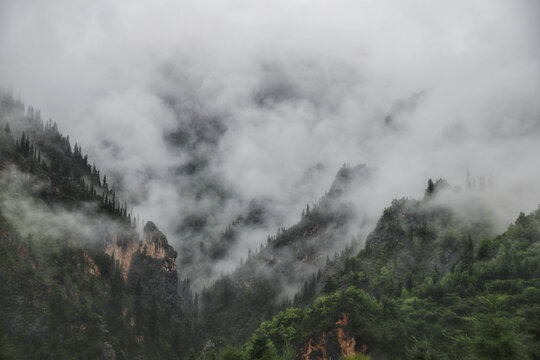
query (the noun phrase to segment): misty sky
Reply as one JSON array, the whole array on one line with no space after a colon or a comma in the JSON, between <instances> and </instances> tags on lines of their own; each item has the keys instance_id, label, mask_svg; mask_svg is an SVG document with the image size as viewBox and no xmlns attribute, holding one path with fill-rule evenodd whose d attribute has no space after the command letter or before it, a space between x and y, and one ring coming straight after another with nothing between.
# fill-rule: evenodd
<instances>
[{"instance_id":1,"label":"misty sky","mask_svg":"<svg viewBox=\"0 0 540 360\"><path fill-rule=\"evenodd\" d=\"M306 203L314 203L328 189L340 165L364 163L376 169L377 175L355 201L375 216L396 196L422 197L427 178L445 178L453 185L463 185L468 168L474 176L492 177L494 184L488 197L504 221L512 221L519 211L532 211L540 202L540 4L535 1L387 1L248 0L214 1L197 0L171 1L82 1L73 0L41 1L0 0L0 86L10 86L29 104L41 109L43 115L57 121L61 130L82 145L99 167L117 179L123 195L145 219L152 219L171 237L182 215L197 208L201 211L217 208L215 196L193 196L193 189L203 181L220 183L230 195L214 217L215 229L225 226L252 198L271 198L277 215L274 226L294 224ZM194 179L177 170L185 163L204 157L206 168ZM177 145L181 136L188 136L188 144ZM257 245L264 239L247 239ZM321 163L316 172L307 170Z\"/></svg>"}]
</instances>

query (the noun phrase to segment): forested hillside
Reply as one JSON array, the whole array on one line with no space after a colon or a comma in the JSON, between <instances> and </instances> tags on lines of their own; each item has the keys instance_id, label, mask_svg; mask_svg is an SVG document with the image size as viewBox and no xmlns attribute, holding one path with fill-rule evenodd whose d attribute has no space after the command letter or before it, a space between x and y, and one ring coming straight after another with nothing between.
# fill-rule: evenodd
<instances>
[{"instance_id":1,"label":"forested hillside","mask_svg":"<svg viewBox=\"0 0 540 360\"><path fill-rule=\"evenodd\" d=\"M191 282L207 281L214 261L222 260L238 244L241 231L265 223L266 203L253 201L245 214L239 215L216 239L207 239L195 259L209 261L189 267L190 278L179 278L178 264L194 261L189 252L180 255L152 221L141 227L116 194L115 188L81 150L81 146L60 133L55 122L42 120L40 113L4 91L0 97L0 359L42 358L131 359L341 359L537 359L540 355L540 210L527 215L522 214L500 235L493 210L484 204L482 194L488 185L453 187L444 180L429 181L423 199L397 198L387 207L365 239L360 235L368 222L366 212L350 202L358 189L364 189L375 170L363 165L341 167L328 191L314 204L303 209L297 223L259 241L260 246L249 251L232 272L224 274L198 292L191 288Z\"/></svg>"},{"instance_id":2,"label":"forested hillside","mask_svg":"<svg viewBox=\"0 0 540 360\"><path fill-rule=\"evenodd\" d=\"M261 325L244 347L220 349L222 359L278 359L282 358L315 359L364 358L389 359L534 359L540 355L540 209L529 215L520 214L516 221L503 234L491 237L485 235L489 229L483 223L469 223L458 220L459 216L443 206L430 204L432 195L428 193L424 200L396 200L385 211L363 249L358 254L326 265L325 273L334 268L334 273L326 282L321 295L309 306L288 308Z\"/></svg>"},{"instance_id":3,"label":"forested hillside","mask_svg":"<svg viewBox=\"0 0 540 360\"><path fill-rule=\"evenodd\" d=\"M209 335L224 337L229 343L238 344L246 340L249 336L262 321L267 320L280 309L288 307L309 304L320 290L324 279L321 272L331 256L336 257L336 251L352 251L353 244L358 245L352 234L357 234L358 220L363 214L355 214L347 199L353 187L361 187L371 172L364 164L353 168L345 166L339 171L329 191L311 208L308 204L302 212L298 223L286 229L279 229L276 235L268 237L262 246L249 253L247 258L233 273L225 275L209 288L202 291L200 299L200 319L203 330Z\"/></svg>"},{"instance_id":4,"label":"forested hillside","mask_svg":"<svg viewBox=\"0 0 540 360\"><path fill-rule=\"evenodd\" d=\"M170 360L540 360L540 1L314 0L188 0L148 1L0 0L0 360Z\"/></svg>"},{"instance_id":5,"label":"forested hillside","mask_svg":"<svg viewBox=\"0 0 540 360\"><path fill-rule=\"evenodd\" d=\"M118 358L182 358L198 343L196 326L190 316L185 314L178 292L178 282L175 262L177 254L153 223L146 223L142 236L136 229L136 222L127 211L127 205L116 198L115 190L81 151L81 147L76 144L71 148L70 140L59 132L56 123L42 121L39 112L15 99L8 93L0 94L0 149L0 359L57 358L113 359Z\"/></svg>"}]
</instances>

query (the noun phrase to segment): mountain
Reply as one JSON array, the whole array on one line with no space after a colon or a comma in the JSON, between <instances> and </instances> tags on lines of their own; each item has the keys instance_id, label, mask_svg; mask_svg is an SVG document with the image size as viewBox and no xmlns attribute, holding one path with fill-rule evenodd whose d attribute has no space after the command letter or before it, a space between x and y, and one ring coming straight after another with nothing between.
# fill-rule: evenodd
<instances>
[{"instance_id":1,"label":"mountain","mask_svg":"<svg viewBox=\"0 0 540 360\"><path fill-rule=\"evenodd\" d=\"M177 253L168 243L166 238L152 222L145 224L142 237L137 230L136 223L127 212L127 205L117 199L114 189L96 167L90 165L77 143L72 150L69 137L62 136L55 123L41 121L40 113L3 92L0 99L0 253L0 358L12 359L41 358L98 358L102 359L143 358L182 358L198 343L197 327L190 314L186 313L179 295L176 262Z\"/></svg>"},{"instance_id":2,"label":"mountain","mask_svg":"<svg viewBox=\"0 0 540 360\"><path fill-rule=\"evenodd\" d=\"M252 359L272 357L279 353L294 353L297 359L337 359L341 357L385 359L457 359L471 358L500 359L539 358L540 337L540 209L529 215L520 214L516 221L502 235L488 236L491 228L484 222L463 218L455 209L435 201L432 191L422 200L396 200L386 209L359 254L328 265L326 271L333 267L335 272L326 282L322 295L305 308L288 308L260 326L245 348L245 355Z\"/></svg>"},{"instance_id":3,"label":"mountain","mask_svg":"<svg viewBox=\"0 0 540 360\"><path fill-rule=\"evenodd\" d=\"M247 239L258 247L245 249L248 257L213 282L216 262L227 261L245 239L271 226L272 199L256 199L233 214L231 223L219 232L211 219L224 208L182 214L177 233L185 240L176 250L152 220L142 225L127 210L129 205L117 198L117 189L82 152L81 146L60 133L55 122L41 120L41 113L4 91L0 94L0 359L28 359L236 359L539 359L540 350L540 208L528 215L521 213L513 224L501 226L495 210L484 203L486 186L453 187L444 180L429 181L422 199L401 198L392 201L374 224L368 216L369 204L359 204L359 192L368 191L376 170L365 165L343 166L320 201L303 209L295 224L268 237ZM213 136L200 145L192 139L207 127L192 129L187 123L168 139L176 147L199 154L199 147L216 146ZM181 169L193 177L193 192L215 191L217 198L233 196L218 185L198 181L197 174L207 171L204 161ZM191 283L207 283L205 289L192 288ZM318 177L317 166L305 174Z\"/></svg>"},{"instance_id":4,"label":"mountain","mask_svg":"<svg viewBox=\"0 0 540 360\"><path fill-rule=\"evenodd\" d=\"M362 219L361 214L356 214L348 199L354 189L361 186L369 177L372 171L365 165L350 167L345 165L338 172L329 190L314 207L307 206L303 211L299 222L287 229L280 229L275 236L269 236L259 250L255 249L241 265L232 273L224 276L209 288L201 292L201 325L204 332L211 335L224 337L226 341L237 344L245 341L260 322L268 319L281 308L296 305L309 303L322 286L321 270L327 262L329 257L346 248L350 252L348 241L352 241L358 225L358 218Z\"/></svg>"},{"instance_id":5,"label":"mountain","mask_svg":"<svg viewBox=\"0 0 540 360\"><path fill-rule=\"evenodd\" d=\"M238 214L231 223L226 226L219 234L213 234L206 229L206 217L193 216L186 218L178 231L179 234L188 234L186 237L182 236L181 255L178 266L182 267L182 275L189 279L197 279L200 284L215 279L215 263L221 261L226 260L231 253L239 244L242 234L246 232L261 230L267 227L268 218L272 216L271 211L268 206L268 202L263 199L253 199L249 203L245 211Z\"/></svg>"}]
</instances>

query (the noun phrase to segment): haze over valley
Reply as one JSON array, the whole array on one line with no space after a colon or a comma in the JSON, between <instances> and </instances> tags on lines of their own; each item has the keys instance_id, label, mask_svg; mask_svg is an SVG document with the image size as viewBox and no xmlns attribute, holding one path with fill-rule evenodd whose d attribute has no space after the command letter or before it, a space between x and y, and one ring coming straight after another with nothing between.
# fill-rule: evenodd
<instances>
[{"instance_id":1,"label":"haze over valley","mask_svg":"<svg viewBox=\"0 0 540 360\"><path fill-rule=\"evenodd\" d=\"M1 1L0 6L0 195L1 273L0 358L185 359L371 359L537 358L540 332L539 283L540 199L540 5L533 1L374 2L301 0L247 1L161 1L151 5L141 1ZM501 318L491 333L488 319Z\"/></svg>"}]
</instances>

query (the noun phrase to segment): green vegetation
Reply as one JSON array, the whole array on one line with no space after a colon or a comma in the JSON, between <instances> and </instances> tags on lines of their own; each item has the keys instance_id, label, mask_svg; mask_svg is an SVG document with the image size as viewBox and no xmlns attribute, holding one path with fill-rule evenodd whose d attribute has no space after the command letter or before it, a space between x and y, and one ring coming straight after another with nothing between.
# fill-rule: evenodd
<instances>
[{"instance_id":1,"label":"green vegetation","mask_svg":"<svg viewBox=\"0 0 540 360\"><path fill-rule=\"evenodd\" d=\"M308 206L302 211L300 221L287 229L281 227L276 234L268 237L266 243L262 244L258 252L249 250L247 260L231 274L223 276L210 287L203 290L201 296L200 324L203 332L209 335L222 337L228 344L239 345L245 342L263 321L268 320L280 310L288 307L309 305L320 291L324 282L324 277L320 270L311 273L302 269L301 265L318 270L325 265L325 254L334 251L336 243L343 240L346 235L348 222L353 214L341 195L354 179L365 177L368 170L363 167L351 168L344 166L339 172L330 191L314 206ZM289 296L282 297L282 288L298 289L296 293ZM345 253L349 254L353 250L347 245Z\"/></svg>"},{"instance_id":2,"label":"green vegetation","mask_svg":"<svg viewBox=\"0 0 540 360\"><path fill-rule=\"evenodd\" d=\"M42 186L34 195L44 200L49 204L60 203L65 207L79 207L82 202L92 201L97 203L101 212L123 222L130 223L134 220L127 210L127 204L118 200L114 186L109 186L106 175L102 176L94 164L90 166L87 155L83 155L81 146L76 143L72 147L68 136L62 135L59 131L56 123L51 120L42 121L40 112L29 106L27 110L21 100L15 100L11 94L0 91L0 126L4 129L0 131L0 168L8 169L15 164L18 171L30 175L27 186L31 187L40 183L48 185Z\"/></svg>"},{"instance_id":3,"label":"green vegetation","mask_svg":"<svg viewBox=\"0 0 540 360\"><path fill-rule=\"evenodd\" d=\"M31 108L25 109L24 104L11 96L0 92L0 200L0 359L34 359L158 358L171 359L184 358L190 348L196 346L194 339L195 327L189 317L183 315L176 289L177 282L176 273L159 275L160 264L143 253L134 253L131 273L139 277L125 279L119 262L105 252L105 243L114 239L124 247L131 243L138 244L140 239L125 203L118 201L114 190L100 174L96 167L88 164L87 156L82 155L80 146L76 144L72 151L69 139L60 134L55 123L42 121L39 112ZM156 231L152 232L155 240L166 243ZM172 291L172 297L163 289L167 284ZM169 250L173 262L176 255L175 250Z\"/></svg>"},{"instance_id":4,"label":"green vegetation","mask_svg":"<svg viewBox=\"0 0 540 360\"><path fill-rule=\"evenodd\" d=\"M90 166L79 145L73 146L52 121L42 122L40 114L9 95L0 93L0 359L48 358L193 359L227 360L317 358L383 359L540 359L540 209L528 215L523 214L499 236L481 208L474 208L475 217L465 214L468 209L452 208L438 198L442 190L453 191L444 180L429 181L423 200L396 199L383 213L361 251L348 246L339 254L328 256L346 233L345 229L353 214L342 197L354 176L364 178L370 174L366 167L342 168L330 190L314 207L307 206L297 224L281 230L258 249L249 251L247 259L233 273L225 275L201 292L193 294L189 279L178 281L174 262L177 254L152 222L144 228L155 248L144 247L127 207L95 166ZM210 259L222 259L237 241L240 228L263 221L265 208L256 206L244 217L238 217L219 238L200 250ZM187 222L192 232L203 227L204 217L194 217ZM299 271L301 263L310 265L310 272Z\"/></svg>"},{"instance_id":5,"label":"green vegetation","mask_svg":"<svg viewBox=\"0 0 540 360\"><path fill-rule=\"evenodd\" d=\"M504 234L491 238L485 238L475 247L467 239L461 243L460 258L446 273L434 270L422 278L415 267L405 270L401 278L406 279L398 289L400 278L391 274L397 260L388 253L387 244L375 243L381 234L372 234L369 246L355 257L348 259L341 272L328 280L341 279L333 286L338 288L320 297L307 308L289 308L263 323L243 349L245 356L252 359L275 358L292 344L300 350L309 338L315 338L322 332L331 332L344 314L350 314L345 331L356 339L357 352L365 344L367 355L377 358L410 359L515 359L539 358L540 351L540 209L527 216L521 214L514 225L510 226ZM378 226L379 231L400 231L390 223L402 218L388 215L404 207L407 202L402 201L393 203L393 209L387 209ZM359 271L369 271L369 278L359 275ZM410 238L406 230L400 239ZM382 259L376 256L381 248ZM340 356L339 350L334 356Z\"/></svg>"},{"instance_id":6,"label":"green vegetation","mask_svg":"<svg viewBox=\"0 0 540 360\"><path fill-rule=\"evenodd\" d=\"M141 281L125 283L118 262L104 253L100 245L89 243L87 239L72 240L68 238L50 237L46 235L23 238L5 217L0 215L0 358L11 359L48 358L52 356L67 359L92 359L114 355L124 358L182 358L193 344L193 329L186 317L180 322L171 317L172 307L161 299L158 289L151 289L150 294L141 288ZM128 226L124 236L134 236ZM147 273L152 269L143 267Z\"/></svg>"}]
</instances>

